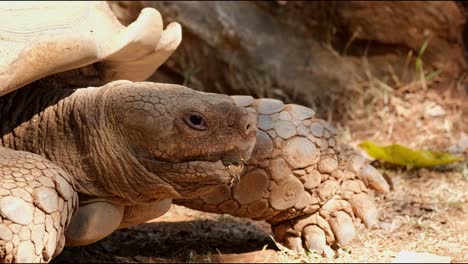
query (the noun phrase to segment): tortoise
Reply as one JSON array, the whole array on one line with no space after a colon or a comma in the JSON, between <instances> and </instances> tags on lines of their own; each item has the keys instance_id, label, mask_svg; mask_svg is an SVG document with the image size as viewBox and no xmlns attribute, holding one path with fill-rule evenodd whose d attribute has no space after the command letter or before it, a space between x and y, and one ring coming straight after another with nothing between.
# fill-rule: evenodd
<instances>
[{"instance_id":1,"label":"tortoise","mask_svg":"<svg viewBox=\"0 0 468 264\"><path fill-rule=\"evenodd\" d=\"M144 82L175 50L181 41L182 33L180 25L174 21L163 29L162 17L156 9L144 8L137 20L127 27L121 25L105 2L1 2L0 7L0 132L0 261L5 262L48 262L67 246L86 245L102 239L116 230L143 223L167 212L172 203L203 211L267 221L271 225L276 240L295 250L315 250L321 253L326 245L345 245L355 237L355 224L362 221L368 228L377 222L377 211L372 198L372 192L387 193L389 188L385 180L369 162L355 150L337 142L337 132L330 124L316 117L313 109L268 98L256 99L246 95L232 96L196 91L181 85Z\"/></svg>"}]
</instances>

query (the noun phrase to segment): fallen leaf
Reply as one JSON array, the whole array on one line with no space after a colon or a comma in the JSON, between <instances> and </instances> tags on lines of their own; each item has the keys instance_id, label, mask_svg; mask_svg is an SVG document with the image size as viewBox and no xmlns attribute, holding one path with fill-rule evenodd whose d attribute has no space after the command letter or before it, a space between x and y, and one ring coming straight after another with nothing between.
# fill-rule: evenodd
<instances>
[{"instance_id":1,"label":"fallen leaf","mask_svg":"<svg viewBox=\"0 0 468 264\"><path fill-rule=\"evenodd\" d=\"M443 165L463 160L463 157L455 156L445 152L437 152L425 150L414 150L399 144L394 144L386 146L379 146L367 140L358 145L367 152L373 158L394 164L405 166L409 168L415 167L419 168L439 165Z\"/></svg>"}]
</instances>

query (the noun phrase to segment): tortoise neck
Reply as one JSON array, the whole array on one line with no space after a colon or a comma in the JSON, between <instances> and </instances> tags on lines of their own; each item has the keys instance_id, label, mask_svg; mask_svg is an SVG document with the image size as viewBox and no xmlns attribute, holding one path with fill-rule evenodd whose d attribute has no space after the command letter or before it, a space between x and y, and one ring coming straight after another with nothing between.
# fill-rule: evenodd
<instances>
[{"instance_id":1,"label":"tortoise neck","mask_svg":"<svg viewBox=\"0 0 468 264\"><path fill-rule=\"evenodd\" d=\"M45 157L65 169L70 173L74 175L81 175L77 153L86 151L86 144L76 144L85 136L80 128L79 122L87 123L84 119L90 118L90 115L85 116L82 110L90 103L83 99L76 100L75 93L82 93L77 90L69 90L46 87L40 81L31 84L0 98L0 107L1 115L0 119L1 133L1 145L7 147L17 150L26 151L38 154Z\"/></svg>"},{"instance_id":2,"label":"tortoise neck","mask_svg":"<svg viewBox=\"0 0 468 264\"><path fill-rule=\"evenodd\" d=\"M45 151L43 144L48 140L56 141L57 137L55 131L59 130L63 123L48 122L54 119L61 120L67 111L64 106L63 102L68 97L73 94L74 90L70 90L54 89L50 90L46 87L43 87L40 82L36 82L25 87L0 97L0 122L1 144L3 146L18 150L22 150L40 154Z\"/></svg>"},{"instance_id":3,"label":"tortoise neck","mask_svg":"<svg viewBox=\"0 0 468 264\"><path fill-rule=\"evenodd\" d=\"M126 196L132 195L132 188L126 185L129 173L133 172L131 159L124 150L118 149L112 143L117 141L122 143L123 139L119 140L118 130L110 128L111 124L107 119L103 88L67 89L44 87L44 83L36 82L16 91L0 97L0 145L8 148L35 153L45 157L70 173L76 181L77 191L88 196L98 196L119 197L118 200L124 201Z\"/></svg>"}]
</instances>

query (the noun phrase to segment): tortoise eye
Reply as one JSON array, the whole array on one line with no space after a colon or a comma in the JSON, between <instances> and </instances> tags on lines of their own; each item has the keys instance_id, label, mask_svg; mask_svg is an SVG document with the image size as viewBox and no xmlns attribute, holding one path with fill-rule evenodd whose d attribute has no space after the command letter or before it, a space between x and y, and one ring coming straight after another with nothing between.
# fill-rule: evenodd
<instances>
[{"instance_id":1,"label":"tortoise eye","mask_svg":"<svg viewBox=\"0 0 468 264\"><path fill-rule=\"evenodd\" d=\"M191 112L185 115L184 120L187 125L196 130L200 130L200 131L208 129L206 122L204 118L201 114Z\"/></svg>"}]
</instances>

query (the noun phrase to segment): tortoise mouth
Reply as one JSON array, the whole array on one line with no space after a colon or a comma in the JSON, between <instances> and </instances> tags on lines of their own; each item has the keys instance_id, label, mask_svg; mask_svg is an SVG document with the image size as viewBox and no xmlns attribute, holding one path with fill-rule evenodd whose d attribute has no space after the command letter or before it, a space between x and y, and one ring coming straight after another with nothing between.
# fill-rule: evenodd
<instances>
[{"instance_id":1,"label":"tortoise mouth","mask_svg":"<svg viewBox=\"0 0 468 264\"><path fill-rule=\"evenodd\" d=\"M220 160L225 167L236 166L243 166L247 159L243 157L236 154L228 154L224 156ZM251 150L248 155L249 157L251 152Z\"/></svg>"},{"instance_id":2,"label":"tortoise mouth","mask_svg":"<svg viewBox=\"0 0 468 264\"><path fill-rule=\"evenodd\" d=\"M203 161L199 160L194 160L178 162L172 162L160 160L156 158L142 157L137 157L141 164L156 178L160 179L166 184L171 186L185 198L191 198L202 195L212 190L215 186L226 185L231 186L240 180L240 176L245 168L243 159L233 160Z\"/></svg>"}]
</instances>

